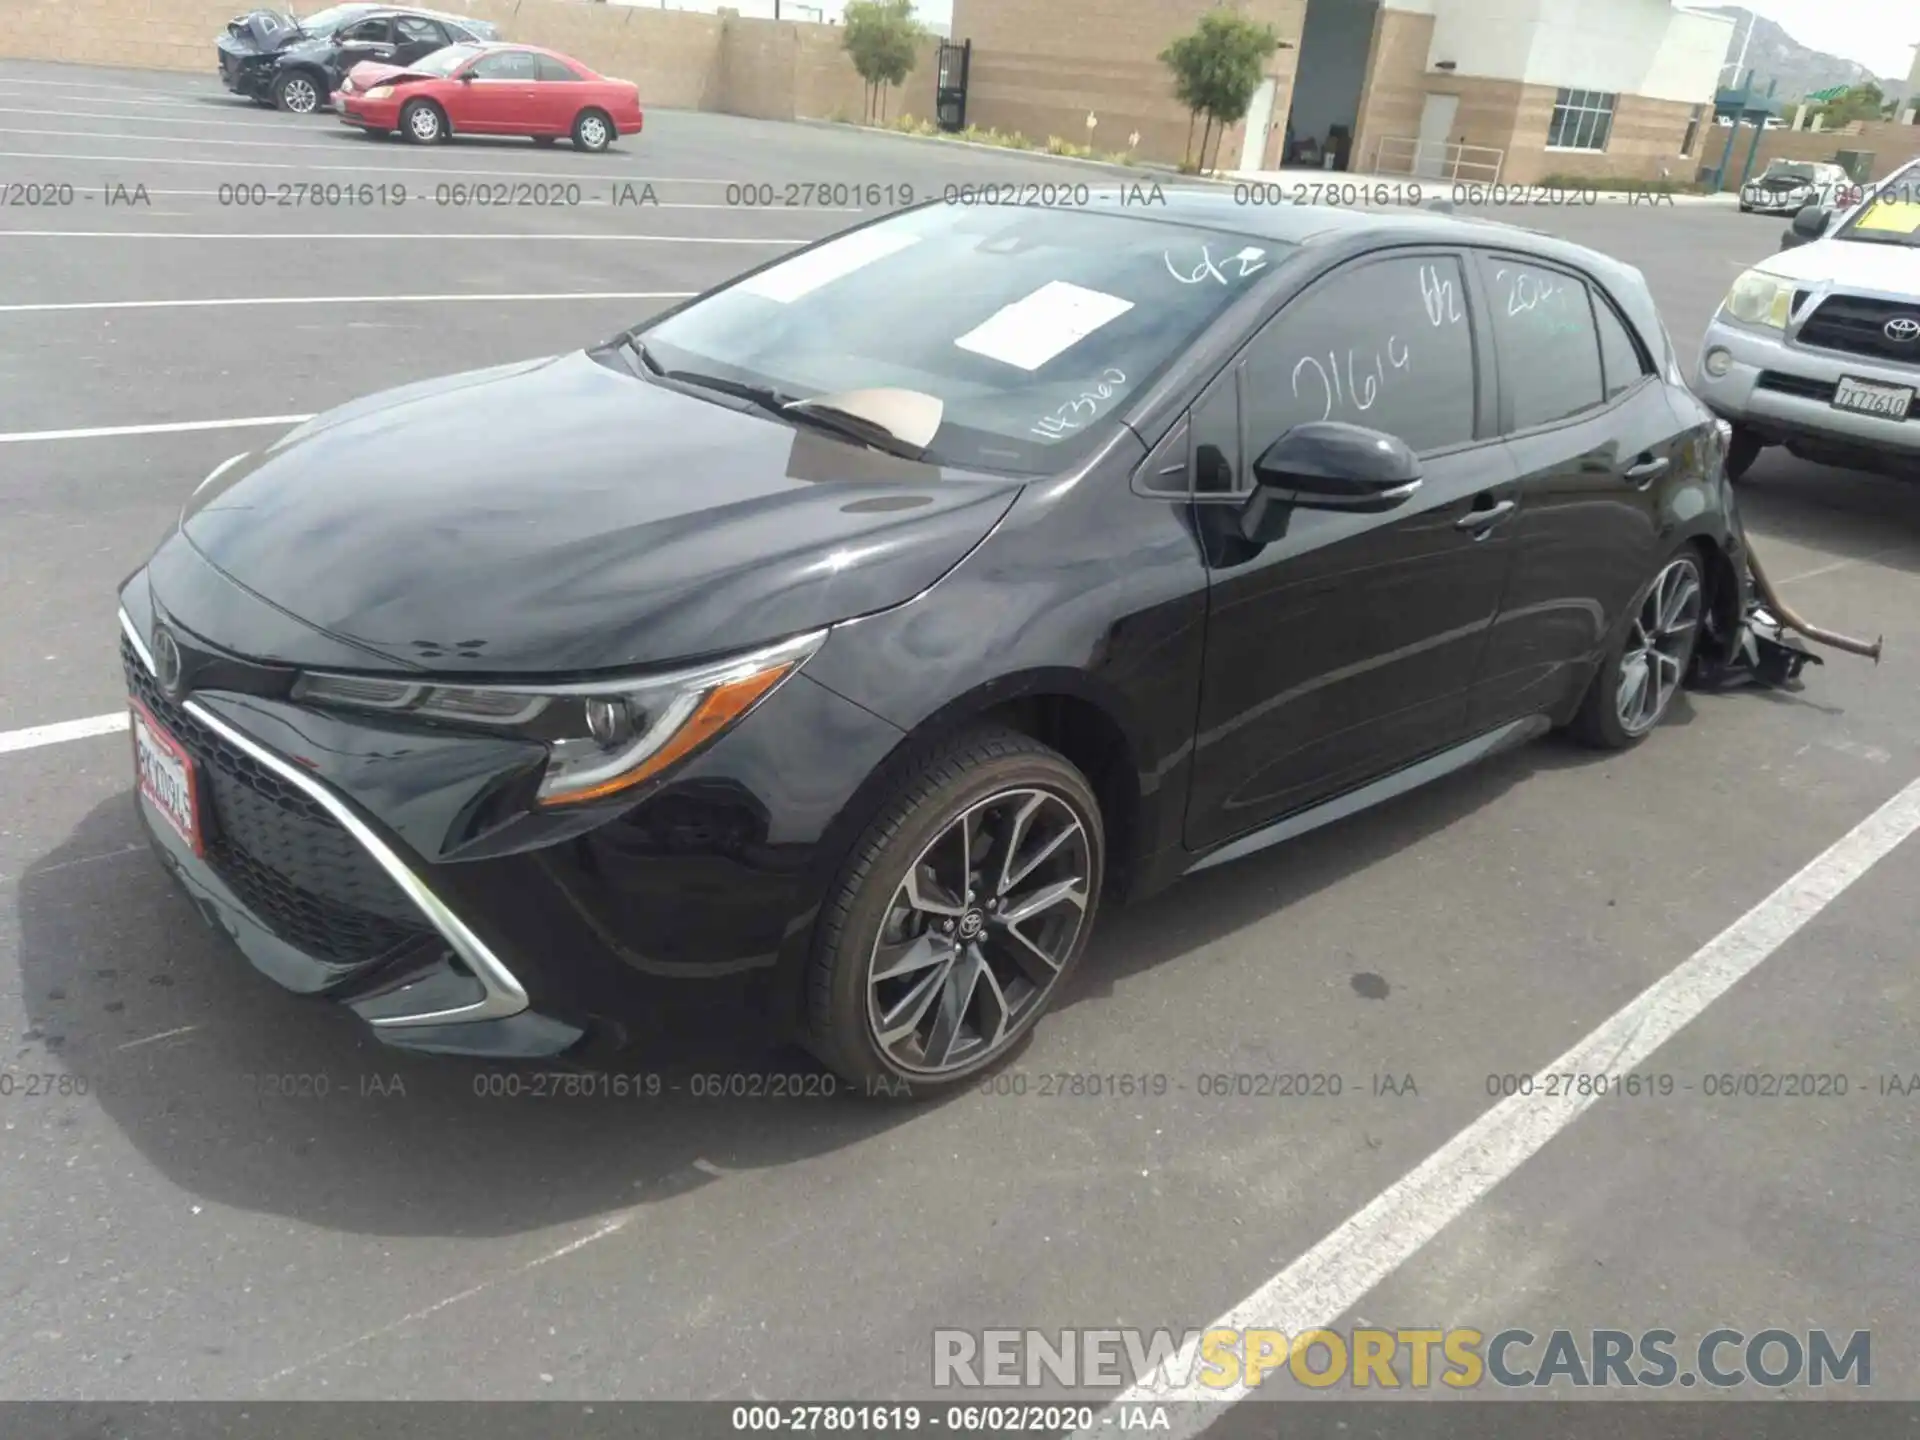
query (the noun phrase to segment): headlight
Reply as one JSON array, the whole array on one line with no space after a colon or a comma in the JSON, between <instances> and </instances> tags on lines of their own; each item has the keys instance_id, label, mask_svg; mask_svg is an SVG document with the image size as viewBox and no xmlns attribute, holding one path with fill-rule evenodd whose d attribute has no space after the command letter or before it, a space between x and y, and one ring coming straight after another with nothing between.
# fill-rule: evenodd
<instances>
[{"instance_id":1,"label":"headlight","mask_svg":"<svg viewBox=\"0 0 1920 1440\"><path fill-rule=\"evenodd\" d=\"M381 100L391 97L395 88L391 85L379 85L365 92L364 98L370 100Z\"/></svg>"},{"instance_id":2,"label":"headlight","mask_svg":"<svg viewBox=\"0 0 1920 1440\"><path fill-rule=\"evenodd\" d=\"M572 685L536 686L450 686L374 677L304 674L293 685L293 699L314 705L403 715L418 719L504 730L545 743L549 757L535 798L542 807L594 801L631 790L702 749L740 721L811 656L827 634L820 631L736 657L670 673Z\"/></svg>"},{"instance_id":3,"label":"headlight","mask_svg":"<svg viewBox=\"0 0 1920 1440\"><path fill-rule=\"evenodd\" d=\"M1760 325L1783 330L1788 321L1792 295L1791 282L1759 270L1748 270L1735 281L1724 303L1724 308L1736 319L1748 324Z\"/></svg>"}]
</instances>

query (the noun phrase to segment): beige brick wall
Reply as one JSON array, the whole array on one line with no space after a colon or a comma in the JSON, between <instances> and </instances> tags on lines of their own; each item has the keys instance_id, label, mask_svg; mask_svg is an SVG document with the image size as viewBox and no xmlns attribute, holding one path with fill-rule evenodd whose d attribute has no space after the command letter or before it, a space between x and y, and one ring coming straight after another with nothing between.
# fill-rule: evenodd
<instances>
[{"instance_id":1,"label":"beige brick wall","mask_svg":"<svg viewBox=\"0 0 1920 1440\"><path fill-rule=\"evenodd\" d=\"M1427 84L1427 64L1435 23L1434 16L1380 8L1377 19L1358 111L1352 163L1355 170L1371 167L1382 140L1409 139L1417 137Z\"/></svg>"},{"instance_id":2,"label":"beige brick wall","mask_svg":"<svg viewBox=\"0 0 1920 1440\"><path fill-rule=\"evenodd\" d=\"M1126 150L1132 132L1142 136L1136 153L1145 158L1175 163L1187 152L1190 116L1174 97L1171 77L1157 57L1170 41L1193 28L1213 0L1074 0L1069 4L1047 4L1040 0L955 0L953 35L974 42L967 117L974 125L1018 132L1040 142L1054 135L1077 144L1089 142L1086 119L1090 112L1099 120L1091 141L1101 150ZM1241 0L1239 7L1252 18L1270 24L1291 47L1275 52L1267 72L1278 80L1269 152L1277 156L1289 104L1307 0ZM1239 161L1245 127L1235 124L1219 139L1217 153L1222 167L1234 168ZM1192 142L1197 155L1201 132L1196 125Z\"/></svg>"},{"instance_id":3,"label":"beige brick wall","mask_svg":"<svg viewBox=\"0 0 1920 1440\"><path fill-rule=\"evenodd\" d=\"M1622 94L1618 99L1606 151L1597 153L1548 150L1545 144L1557 92L1553 87L1527 86L1517 114L1506 179L1524 184L1555 175L1585 179L1607 178L1692 180L1698 162L1681 151L1692 107L1685 103ZM1696 137L1694 152L1697 156L1702 142Z\"/></svg>"},{"instance_id":4,"label":"beige brick wall","mask_svg":"<svg viewBox=\"0 0 1920 1440\"><path fill-rule=\"evenodd\" d=\"M843 51L839 27L573 0L435 0L435 8L494 21L506 38L560 49L605 74L631 80L640 88L643 105L716 110L770 118L823 117L838 110L853 118L860 113L862 84ZM212 72L215 39L250 0L0 0L0 57L134 68ZM889 111L932 112L931 42L907 85L890 97ZM900 99L922 91L926 98L913 106Z\"/></svg>"},{"instance_id":5,"label":"beige brick wall","mask_svg":"<svg viewBox=\"0 0 1920 1440\"><path fill-rule=\"evenodd\" d=\"M1763 131L1754 165L1755 174L1774 158L1822 162L1832 162L1840 150L1873 152L1875 156L1870 179L1881 179L1920 155L1920 126L1905 126L1890 122L1874 122L1836 131L1813 132L1782 129ZM1728 160L1729 180L1737 179L1753 137L1753 127L1740 125L1732 154ZM1725 149L1728 130L1714 125L1701 164L1719 165Z\"/></svg>"}]
</instances>

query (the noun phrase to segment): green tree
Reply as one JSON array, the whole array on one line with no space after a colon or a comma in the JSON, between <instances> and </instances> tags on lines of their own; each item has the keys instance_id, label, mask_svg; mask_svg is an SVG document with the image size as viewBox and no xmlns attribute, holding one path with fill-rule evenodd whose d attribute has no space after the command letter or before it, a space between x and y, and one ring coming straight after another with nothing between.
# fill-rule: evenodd
<instances>
[{"instance_id":1,"label":"green tree","mask_svg":"<svg viewBox=\"0 0 1920 1440\"><path fill-rule=\"evenodd\" d=\"M1868 82L1853 86L1818 107L1813 113L1822 117L1824 129L1839 128L1855 120L1872 121L1881 119L1887 104L1886 98L1878 85Z\"/></svg>"},{"instance_id":2,"label":"green tree","mask_svg":"<svg viewBox=\"0 0 1920 1440\"><path fill-rule=\"evenodd\" d=\"M916 64L924 33L916 18L913 0L848 0L844 10L842 44L866 86L865 118L869 121L885 119L885 88L900 86Z\"/></svg>"},{"instance_id":3,"label":"green tree","mask_svg":"<svg viewBox=\"0 0 1920 1440\"><path fill-rule=\"evenodd\" d=\"M1244 118L1262 81L1268 59L1282 43L1271 26L1252 21L1235 10L1217 7L1203 15L1194 31L1176 38L1158 56L1173 74L1176 98L1190 111L1186 161L1191 164L1194 120L1204 116L1198 168L1209 168L1209 139L1216 147L1226 128Z\"/></svg>"}]
</instances>

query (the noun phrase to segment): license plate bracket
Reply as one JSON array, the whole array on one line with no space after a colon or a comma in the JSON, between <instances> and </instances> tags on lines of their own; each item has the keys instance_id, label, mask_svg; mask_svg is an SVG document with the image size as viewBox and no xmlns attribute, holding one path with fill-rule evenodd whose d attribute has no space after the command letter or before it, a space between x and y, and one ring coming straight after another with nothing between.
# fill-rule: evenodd
<instances>
[{"instance_id":1,"label":"license plate bracket","mask_svg":"<svg viewBox=\"0 0 1920 1440\"><path fill-rule=\"evenodd\" d=\"M130 729L137 786L141 797L199 858L205 854L198 767L191 755L140 700L129 697Z\"/></svg>"},{"instance_id":2,"label":"license plate bracket","mask_svg":"<svg viewBox=\"0 0 1920 1440\"><path fill-rule=\"evenodd\" d=\"M1905 421L1912 411L1917 388L1843 375L1837 383L1832 405L1834 409L1898 421Z\"/></svg>"}]
</instances>

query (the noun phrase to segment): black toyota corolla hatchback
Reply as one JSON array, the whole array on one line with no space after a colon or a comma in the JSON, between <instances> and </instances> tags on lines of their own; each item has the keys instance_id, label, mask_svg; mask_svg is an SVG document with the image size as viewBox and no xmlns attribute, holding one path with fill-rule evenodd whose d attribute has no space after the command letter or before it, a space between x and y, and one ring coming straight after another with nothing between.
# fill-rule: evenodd
<instances>
[{"instance_id":1,"label":"black toyota corolla hatchback","mask_svg":"<svg viewBox=\"0 0 1920 1440\"><path fill-rule=\"evenodd\" d=\"M1432 214L1253 209L1182 192L1153 207L928 206L894 214L778 260L593 349L416 384L340 407L210 474L120 600L140 812L159 852L200 907L274 981L346 1004L395 1046L493 1056L592 1054L669 988L743 978L757 1010L854 1082L940 1089L1002 1058L1055 998L1103 908L1312 829L1558 726L1599 747L1630 747L1662 720L1693 661L1733 635L1748 584L1717 424L1689 394L1641 276L1599 254L1519 230Z\"/></svg>"}]
</instances>

